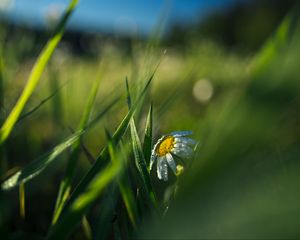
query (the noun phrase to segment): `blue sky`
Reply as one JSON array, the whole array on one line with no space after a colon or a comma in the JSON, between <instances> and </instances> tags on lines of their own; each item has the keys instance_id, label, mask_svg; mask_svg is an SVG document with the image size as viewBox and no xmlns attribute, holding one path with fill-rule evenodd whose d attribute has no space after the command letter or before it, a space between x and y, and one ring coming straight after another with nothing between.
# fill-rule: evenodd
<instances>
[{"instance_id":1,"label":"blue sky","mask_svg":"<svg viewBox=\"0 0 300 240\"><path fill-rule=\"evenodd\" d=\"M149 0L81 0L76 10L69 23L69 27L86 31L127 32L137 32L140 34L147 34L151 32L163 15L166 16L166 22L167 26L175 22L187 23L201 18L213 11L217 9L223 9L228 7L240 0ZM0 0L9 3L6 11L2 11L1 15L15 22L32 26L41 27L45 26L49 16L55 17L57 13L61 12L68 4L69 0Z\"/></svg>"}]
</instances>

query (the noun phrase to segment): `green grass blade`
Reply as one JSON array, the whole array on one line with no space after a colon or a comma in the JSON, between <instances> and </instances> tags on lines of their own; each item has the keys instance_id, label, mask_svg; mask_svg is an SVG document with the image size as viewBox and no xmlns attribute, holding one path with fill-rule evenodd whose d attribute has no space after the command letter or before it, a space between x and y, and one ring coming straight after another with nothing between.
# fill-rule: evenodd
<instances>
[{"instance_id":1,"label":"green grass blade","mask_svg":"<svg viewBox=\"0 0 300 240\"><path fill-rule=\"evenodd\" d=\"M105 147L100 154L96 160L94 164L85 176L80 182L72 194L65 208L73 202L79 196L81 192L85 191L88 185L99 171L107 164L109 157L108 149L109 148ZM129 122L135 110L140 102L147 91L152 80L155 72L150 76L150 77L143 90L140 94L136 101L132 106L130 110L124 118L116 130L112 138L112 140L116 145L119 142L125 133L129 124Z\"/></svg>"},{"instance_id":2,"label":"green grass blade","mask_svg":"<svg viewBox=\"0 0 300 240\"><path fill-rule=\"evenodd\" d=\"M149 167L150 162L152 147L152 132L153 120L152 122L153 116L152 109L152 105L151 103L147 117L145 131L143 146L143 152L147 166L149 172L150 165Z\"/></svg>"},{"instance_id":3,"label":"green grass blade","mask_svg":"<svg viewBox=\"0 0 300 240\"><path fill-rule=\"evenodd\" d=\"M136 129L135 123L133 118L131 118L130 123L131 137L132 141L132 145L135 161L135 163L144 186L143 186L146 191L150 206L154 205L155 207L156 203L156 199L151 182L149 172L148 172L142 149L141 143Z\"/></svg>"},{"instance_id":4,"label":"green grass blade","mask_svg":"<svg viewBox=\"0 0 300 240\"><path fill-rule=\"evenodd\" d=\"M70 193L71 185L73 181L75 171L80 151L80 137L74 144L72 148L72 152L67 164L66 171L65 175L61 182L57 199L53 216L52 224L54 224L58 218L62 210L62 208ZM94 82L88 100L87 104L85 108L79 124L77 130L78 131L82 131L86 126L91 116L92 111L94 103L95 102L101 78L99 76Z\"/></svg>"},{"instance_id":5,"label":"green grass blade","mask_svg":"<svg viewBox=\"0 0 300 240\"><path fill-rule=\"evenodd\" d=\"M69 5L63 17L57 27L52 38L50 38L47 44L42 51L37 60L29 76L28 81L20 97L2 126L0 130L0 145L4 142L10 134L22 111L29 98L32 94L39 82L42 74L53 53L61 39L63 35L65 26L69 17L78 3L78 0L72 0Z\"/></svg>"},{"instance_id":6,"label":"green grass blade","mask_svg":"<svg viewBox=\"0 0 300 240\"><path fill-rule=\"evenodd\" d=\"M95 177L88 185L85 191L81 192L78 196L69 206L63 213L56 223L51 229L47 239L65 239L69 235L72 230L80 221L89 208L97 199L101 194L104 189L119 175L122 169L123 163L117 162L119 163L113 163L108 166L103 170L95 176Z\"/></svg>"},{"instance_id":7,"label":"green grass blade","mask_svg":"<svg viewBox=\"0 0 300 240\"><path fill-rule=\"evenodd\" d=\"M133 117L130 121L130 128L131 132L132 144L136 166L141 177L144 187L146 190L147 194L150 194L151 198L155 203L155 198L154 194L152 190L152 187L146 163L139 136L138 136L135 124ZM130 110L131 106L131 97L129 89L128 79L126 77L126 83L127 97L128 107ZM147 116L151 119L147 119L147 126L150 127L150 121L152 125L152 120L150 114L149 116ZM146 129L147 132L148 130L148 134L150 133L150 129ZM152 112L152 110L150 107L150 111ZM150 150L150 155L151 153L151 148ZM151 142L151 138L150 136L150 140Z\"/></svg>"},{"instance_id":8,"label":"green grass blade","mask_svg":"<svg viewBox=\"0 0 300 240\"><path fill-rule=\"evenodd\" d=\"M96 118L89 123L85 130L79 131L73 134L66 139L51 150L34 161L26 166L23 170L18 171L6 180L0 185L3 190L8 190L13 188L17 186L22 182L26 182L35 177L39 174L51 163L63 152L78 140L78 138L82 135L102 118L108 111L117 101L114 101L108 105Z\"/></svg>"}]
</instances>

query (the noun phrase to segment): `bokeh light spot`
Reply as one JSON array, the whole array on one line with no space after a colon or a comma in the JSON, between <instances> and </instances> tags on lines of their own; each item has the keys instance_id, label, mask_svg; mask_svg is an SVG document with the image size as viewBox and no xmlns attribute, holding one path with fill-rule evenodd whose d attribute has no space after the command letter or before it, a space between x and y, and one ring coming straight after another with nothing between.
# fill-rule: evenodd
<instances>
[{"instance_id":1,"label":"bokeh light spot","mask_svg":"<svg viewBox=\"0 0 300 240\"><path fill-rule=\"evenodd\" d=\"M212 96L213 96L214 90L213 86L210 80L206 79L200 79L194 84L193 91L193 95L199 102L204 103L205 103L211 100Z\"/></svg>"}]
</instances>

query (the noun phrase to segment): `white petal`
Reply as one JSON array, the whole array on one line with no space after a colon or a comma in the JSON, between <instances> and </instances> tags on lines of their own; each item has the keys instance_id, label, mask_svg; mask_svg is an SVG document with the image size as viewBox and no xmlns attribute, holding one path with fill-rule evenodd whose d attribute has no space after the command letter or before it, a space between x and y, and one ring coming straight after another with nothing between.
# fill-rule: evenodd
<instances>
[{"instance_id":1,"label":"white petal","mask_svg":"<svg viewBox=\"0 0 300 240\"><path fill-rule=\"evenodd\" d=\"M196 145L198 142L190 138L182 137L176 137L175 139L175 143L184 143L190 145Z\"/></svg>"},{"instance_id":2,"label":"white petal","mask_svg":"<svg viewBox=\"0 0 300 240\"><path fill-rule=\"evenodd\" d=\"M150 170L151 170L153 165L155 161L157 156L156 157L155 150L156 149L153 149L151 154L150 163Z\"/></svg>"},{"instance_id":3,"label":"white petal","mask_svg":"<svg viewBox=\"0 0 300 240\"><path fill-rule=\"evenodd\" d=\"M184 148L188 147L187 144L183 143L175 143L174 146L175 150L177 148Z\"/></svg>"},{"instance_id":4,"label":"white petal","mask_svg":"<svg viewBox=\"0 0 300 240\"><path fill-rule=\"evenodd\" d=\"M161 161L165 158L161 157L157 157L157 175L160 180L162 179L162 162L164 161Z\"/></svg>"},{"instance_id":5,"label":"white petal","mask_svg":"<svg viewBox=\"0 0 300 240\"><path fill-rule=\"evenodd\" d=\"M193 134L193 132L191 131L177 131L173 132L169 135L172 135L174 137L180 137L187 136Z\"/></svg>"},{"instance_id":6,"label":"white petal","mask_svg":"<svg viewBox=\"0 0 300 240\"><path fill-rule=\"evenodd\" d=\"M193 153L193 150L188 146L183 147L185 148L177 147L179 148L174 148L174 150L172 150L172 153L180 157L184 158L188 158L192 157Z\"/></svg>"},{"instance_id":7,"label":"white petal","mask_svg":"<svg viewBox=\"0 0 300 240\"><path fill-rule=\"evenodd\" d=\"M167 181L168 179L168 170L167 161L165 157L162 162L162 176L164 181Z\"/></svg>"},{"instance_id":8,"label":"white petal","mask_svg":"<svg viewBox=\"0 0 300 240\"><path fill-rule=\"evenodd\" d=\"M157 173L158 177L161 181L162 178L165 182L166 181L168 180L168 172L167 161L165 157L164 156L162 157L157 157Z\"/></svg>"},{"instance_id":9,"label":"white petal","mask_svg":"<svg viewBox=\"0 0 300 240\"><path fill-rule=\"evenodd\" d=\"M176 164L171 154L169 153L166 154L166 159L168 164L174 173L175 175L176 173Z\"/></svg>"}]
</instances>

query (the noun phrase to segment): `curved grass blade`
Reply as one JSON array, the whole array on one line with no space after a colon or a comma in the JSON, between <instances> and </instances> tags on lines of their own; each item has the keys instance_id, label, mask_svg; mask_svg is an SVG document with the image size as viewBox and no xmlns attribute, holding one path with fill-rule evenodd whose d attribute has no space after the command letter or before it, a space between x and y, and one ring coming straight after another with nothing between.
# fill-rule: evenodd
<instances>
[{"instance_id":1,"label":"curved grass blade","mask_svg":"<svg viewBox=\"0 0 300 240\"><path fill-rule=\"evenodd\" d=\"M152 147L152 127L153 125L152 118L153 113L152 112L152 105L151 103L148 113L146 123L144 139L143 146L143 152L147 167L149 173L150 166L150 162Z\"/></svg>"},{"instance_id":2,"label":"curved grass blade","mask_svg":"<svg viewBox=\"0 0 300 240\"><path fill-rule=\"evenodd\" d=\"M140 175L145 189L148 197L148 193L149 194L152 201L155 202L155 196L153 190L152 192L152 187L144 156L142 149L141 143L138 135L137 132L133 116L130 121L130 126L132 142L133 151L134 153L135 163ZM131 97L129 89L128 79L126 77L126 85L127 97L128 107L130 110L131 106ZM148 129L148 134L150 131L150 129ZM148 123L148 118L147 120L147 125ZM150 121L152 119L149 119L149 123ZM150 155L151 153L151 148L150 150ZM151 108L150 109L152 112Z\"/></svg>"},{"instance_id":3,"label":"curved grass blade","mask_svg":"<svg viewBox=\"0 0 300 240\"><path fill-rule=\"evenodd\" d=\"M71 188L71 185L73 181L75 171L79 156L80 150L80 143L81 135L77 140L72 147L72 152L67 164L65 175L62 180L60 185L59 192L56 202L52 222L53 225L58 218L62 210L63 206L65 202L69 196ZM97 94L100 82L100 76L94 82L88 100L87 104L85 108L79 124L77 130L78 131L82 131L86 126L90 118L93 107Z\"/></svg>"},{"instance_id":4,"label":"curved grass blade","mask_svg":"<svg viewBox=\"0 0 300 240\"><path fill-rule=\"evenodd\" d=\"M22 170L18 171L6 180L0 185L3 190L9 190L17 186L21 183L24 182L24 183L35 177L39 174L51 163L63 152L69 147L75 143L81 135L82 135L99 121L110 109L116 102L115 100L107 106L94 120L92 120L84 130L76 132L68 137L63 142L59 144L51 150L46 153L29 164Z\"/></svg>"},{"instance_id":5,"label":"curved grass blade","mask_svg":"<svg viewBox=\"0 0 300 240\"><path fill-rule=\"evenodd\" d=\"M22 111L29 98L37 86L41 78L43 72L53 53L61 39L62 38L67 21L75 8L79 1L80 0L72 0L69 5L64 15L58 25L56 29L52 38L50 38L48 42L42 51L37 60L29 76L28 80L22 93L14 107L2 126L0 130L0 145L7 139L10 134Z\"/></svg>"},{"instance_id":6,"label":"curved grass blade","mask_svg":"<svg viewBox=\"0 0 300 240\"><path fill-rule=\"evenodd\" d=\"M143 153L141 144L136 128L135 123L133 118L131 118L130 123L131 137L132 141L132 145L135 161L135 163L144 186L143 186L146 191L147 198L150 206L156 206L156 198L151 182L149 172L148 172L145 160Z\"/></svg>"}]
</instances>

